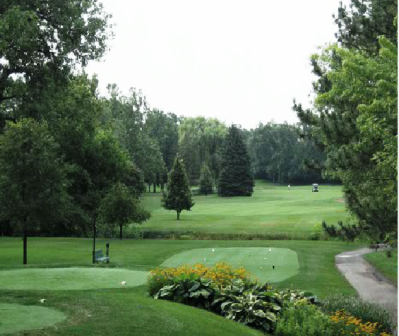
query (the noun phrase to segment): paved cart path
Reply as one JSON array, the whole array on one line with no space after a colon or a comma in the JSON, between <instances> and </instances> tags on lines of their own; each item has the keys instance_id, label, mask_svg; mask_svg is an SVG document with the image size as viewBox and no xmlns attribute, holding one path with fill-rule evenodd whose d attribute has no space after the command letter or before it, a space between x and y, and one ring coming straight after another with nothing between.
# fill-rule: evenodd
<instances>
[{"instance_id":1,"label":"paved cart path","mask_svg":"<svg viewBox=\"0 0 399 336\"><path fill-rule=\"evenodd\" d=\"M338 268L341 272L356 290L361 298L369 302L375 303L386 309L391 313L393 319L396 325L397 317L397 307L398 301L397 288L377 271L374 267L364 260L363 255L374 251L366 247L355 251L346 252L336 255L335 262Z\"/></svg>"}]
</instances>

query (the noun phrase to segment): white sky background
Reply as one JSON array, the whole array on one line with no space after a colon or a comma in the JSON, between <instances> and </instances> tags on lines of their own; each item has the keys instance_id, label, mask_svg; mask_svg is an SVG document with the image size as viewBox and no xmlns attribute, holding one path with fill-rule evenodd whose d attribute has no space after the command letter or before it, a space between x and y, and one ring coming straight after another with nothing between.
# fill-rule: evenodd
<instances>
[{"instance_id":1,"label":"white sky background","mask_svg":"<svg viewBox=\"0 0 399 336\"><path fill-rule=\"evenodd\" d=\"M215 117L228 124L235 123L249 129L268 121L293 123L299 121L292 109L292 102L294 98L306 106L310 105L313 77L311 70L309 58L321 46L335 41L334 33L338 30L331 15L336 14L339 6L339 0L287 0L283 1L257 0L238 1L230 0L102 0L106 12L111 13L115 36L109 43L111 49L100 62L91 62L86 70L90 74L96 73L99 78L101 95L106 95L106 84L116 83L125 95L131 87L141 89L151 107L179 115Z\"/></svg>"}]
</instances>

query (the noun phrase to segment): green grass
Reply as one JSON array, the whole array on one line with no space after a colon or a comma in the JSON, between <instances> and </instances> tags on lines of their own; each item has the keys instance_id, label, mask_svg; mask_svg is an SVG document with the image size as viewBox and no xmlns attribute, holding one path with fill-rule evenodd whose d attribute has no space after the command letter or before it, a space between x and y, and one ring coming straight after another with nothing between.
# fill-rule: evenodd
<instances>
[{"instance_id":1,"label":"green grass","mask_svg":"<svg viewBox=\"0 0 399 336\"><path fill-rule=\"evenodd\" d=\"M316 229L320 229L323 220L331 224L346 218L347 214L342 199L342 190L340 186L334 186L320 185L320 192L316 193L311 192L311 186L292 186L289 192L286 186L279 186L261 181L256 181L254 194L250 197L221 198L216 195L200 196L193 197L195 204L191 211L183 211L180 220L176 221L176 212L162 209L160 202L160 194L146 193L143 199L143 204L152 214L152 218L141 227L145 230L155 230L165 231L169 230L198 232L205 233L254 234L284 234L299 237L309 236Z\"/></svg>"},{"instance_id":2,"label":"green grass","mask_svg":"<svg viewBox=\"0 0 399 336\"><path fill-rule=\"evenodd\" d=\"M261 333L205 311L175 303L152 299L147 293L145 286L83 290L13 290L2 287L6 283L0 280L0 302L27 306L38 305L40 299L45 298L46 302L43 306L56 309L68 316L67 320L41 330L25 332L16 335L124 335L130 334L143 335L263 335ZM111 263L96 266L93 270L115 270L122 269L147 271L163 264L168 258L180 253L196 249L251 248L289 249L297 253L300 268L298 274L275 284L277 288L295 288L310 291L322 297L332 293L342 293L348 295L355 295L355 291L345 280L335 267L334 256L342 251L356 249L361 245L352 243L317 241L193 241L138 240L110 240ZM91 240L70 238L28 238L28 267L22 266L22 240L17 238L0 238L0 273L11 270L19 271L23 268L27 272L45 268L51 268L43 273L52 272L54 268L77 267L91 267ZM24 277L20 281L25 281L28 289L32 278ZM105 246L105 240L98 240L98 248Z\"/></svg>"},{"instance_id":3,"label":"green grass","mask_svg":"<svg viewBox=\"0 0 399 336\"><path fill-rule=\"evenodd\" d=\"M10 304L0 303L0 334L13 333L25 330L40 329L62 322L68 317L64 314L54 309L37 306L26 306L18 304Z\"/></svg>"},{"instance_id":4,"label":"green grass","mask_svg":"<svg viewBox=\"0 0 399 336\"><path fill-rule=\"evenodd\" d=\"M292 250L284 248L249 247L241 248L236 248L210 248L194 249L179 253L165 260L161 265L167 267L175 267L183 265L192 265L197 263L201 263L207 266L214 266L216 263L228 261L234 268L243 267L250 272L252 276L263 282L279 282L298 274L299 268L297 253Z\"/></svg>"},{"instance_id":5,"label":"green grass","mask_svg":"<svg viewBox=\"0 0 399 336\"><path fill-rule=\"evenodd\" d=\"M364 256L367 261L369 262L381 272L384 276L390 280L397 286L398 276L397 278L398 264L398 258L397 249L393 251L391 259L386 256L386 252L381 252L383 251L371 253Z\"/></svg>"},{"instance_id":6,"label":"green grass","mask_svg":"<svg viewBox=\"0 0 399 336\"><path fill-rule=\"evenodd\" d=\"M110 288L132 287L142 285L146 283L148 272L131 270L108 268L82 268L72 267L70 268L34 268L28 269L8 270L0 272L0 288L10 290L82 290L87 289ZM126 281L125 285L120 284L122 281Z\"/></svg>"}]
</instances>

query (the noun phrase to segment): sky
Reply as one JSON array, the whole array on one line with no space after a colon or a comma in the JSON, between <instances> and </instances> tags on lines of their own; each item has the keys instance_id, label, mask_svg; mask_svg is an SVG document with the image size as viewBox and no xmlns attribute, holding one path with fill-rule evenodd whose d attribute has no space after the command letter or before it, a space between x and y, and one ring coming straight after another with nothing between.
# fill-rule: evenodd
<instances>
[{"instance_id":1,"label":"sky","mask_svg":"<svg viewBox=\"0 0 399 336\"><path fill-rule=\"evenodd\" d=\"M126 96L131 87L141 90L146 97L150 107L188 117L200 116L217 118L229 125L233 123L248 129L256 127L260 122L293 123L299 121L292 107L294 98L306 107L311 105L312 82L315 78L311 73L310 56L327 44L335 42L334 32L338 31L332 17L338 10L340 0L288 0L282 1L272 0L200 0L102 0L106 12L112 14L114 38L108 42L110 49L100 62L91 62L86 70L90 74L98 74L100 94L107 95L106 84L115 83Z\"/></svg>"}]
</instances>

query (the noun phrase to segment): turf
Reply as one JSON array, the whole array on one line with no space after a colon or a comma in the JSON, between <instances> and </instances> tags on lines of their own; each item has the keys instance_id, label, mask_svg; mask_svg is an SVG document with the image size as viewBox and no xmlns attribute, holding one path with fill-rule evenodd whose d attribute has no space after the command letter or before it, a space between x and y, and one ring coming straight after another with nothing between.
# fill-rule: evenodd
<instances>
[{"instance_id":1,"label":"turf","mask_svg":"<svg viewBox=\"0 0 399 336\"><path fill-rule=\"evenodd\" d=\"M169 267L174 267L187 264L190 265L197 263L201 263L207 266L213 266L219 262L226 262L235 267L243 267L250 272L252 276L263 282L279 282L298 274L299 268L297 253L289 249L283 248L247 247L245 248L206 248L189 250L172 256L163 262L160 266Z\"/></svg>"},{"instance_id":2,"label":"turf","mask_svg":"<svg viewBox=\"0 0 399 336\"><path fill-rule=\"evenodd\" d=\"M211 233L248 234L283 234L298 238L307 237L314 231L320 229L323 220L330 224L346 219L348 215L342 200L342 188L338 186L320 185L320 193L311 192L311 186L291 186L289 192L287 186L280 186L257 180L253 197L220 197L216 195L200 196L194 196L195 204L191 211L183 211L180 220L176 221L176 212L162 209L160 201L161 194L146 193L143 199L144 206L151 211L152 217L141 227L146 230L168 231L169 230Z\"/></svg>"},{"instance_id":3,"label":"turf","mask_svg":"<svg viewBox=\"0 0 399 336\"><path fill-rule=\"evenodd\" d=\"M64 321L68 317L63 313L51 308L36 306L29 306L17 304L0 303L0 334L13 333L26 330L41 329Z\"/></svg>"},{"instance_id":4,"label":"turf","mask_svg":"<svg viewBox=\"0 0 399 336\"><path fill-rule=\"evenodd\" d=\"M369 262L375 267L387 278L397 287L398 278L397 274L398 268L398 258L397 249L393 251L391 259L386 256L386 252L376 252L365 255L365 259Z\"/></svg>"},{"instance_id":5,"label":"turf","mask_svg":"<svg viewBox=\"0 0 399 336\"><path fill-rule=\"evenodd\" d=\"M18 270L9 270L0 272L0 289L7 290L77 290L106 288L117 288L139 286L146 283L147 276L147 272L112 268L37 268ZM120 284L122 281L126 281L125 285Z\"/></svg>"}]
</instances>

